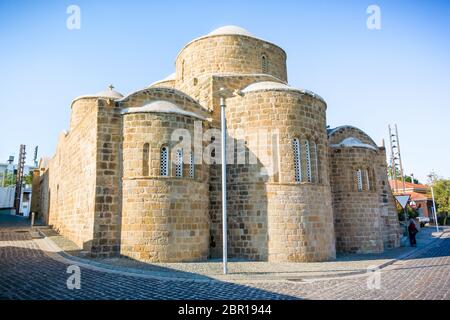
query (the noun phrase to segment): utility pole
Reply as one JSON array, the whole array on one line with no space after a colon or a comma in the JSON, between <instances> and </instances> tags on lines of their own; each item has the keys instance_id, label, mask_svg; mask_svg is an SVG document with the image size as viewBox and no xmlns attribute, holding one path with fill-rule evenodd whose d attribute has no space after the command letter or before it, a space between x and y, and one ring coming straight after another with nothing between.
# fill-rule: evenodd
<instances>
[{"instance_id":1,"label":"utility pole","mask_svg":"<svg viewBox=\"0 0 450 320\"><path fill-rule=\"evenodd\" d=\"M439 228L438 223L437 215L435 203L434 193L433 186L431 186L431 190L433 203L433 210L435 218L436 227L436 231L439 232Z\"/></svg>"},{"instance_id":2,"label":"utility pole","mask_svg":"<svg viewBox=\"0 0 450 320\"><path fill-rule=\"evenodd\" d=\"M397 174L397 165L399 165L402 184L403 190L403 195L406 195L406 190L404 177L403 166L401 156L399 139L397 126L395 123L395 133L392 132L390 124L388 127L389 129L389 134L391 150L391 165L394 175L395 193L398 193ZM407 234L407 210L405 205L403 209L405 222L406 232Z\"/></svg>"},{"instance_id":3,"label":"utility pole","mask_svg":"<svg viewBox=\"0 0 450 320\"><path fill-rule=\"evenodd\" d=\"M391 126L389 125L388 127L389 131L389 135L391 154L391 179L394 180L394 193L397 193L398 190L397 185L397 169L395 159L396 161L394 150L394 143L397 141L393 138L396 136L392 134Z\"/></svg>"},{"instance_id":4,"label":"utility pole","mask_svg":"<svg viewBox=\"0 0 450 320\"><path fill-rule=\"evenodd\" d=\"M20 147L19 158L17 168L16 181L15 196L14 205L16 213L16 215L20 215L20 209L22 192L23 178L26 153L25 149L26 147L23 143Z\"/></svg>"},{"instance_id":5,"label":"utility pole","mask_svg":"<svg viewBox=\"0 0 450 320\"><path fill-rule=\"evenodd\" d=\"M403 188L403 192L406 193L405 181L404 176L402 160L401 156L400 147L399 137L398 133L397 124L395 124L395 133L397 141L398 156L400 167L401 176L402 180Z\"/></svg>"}]
</instances>

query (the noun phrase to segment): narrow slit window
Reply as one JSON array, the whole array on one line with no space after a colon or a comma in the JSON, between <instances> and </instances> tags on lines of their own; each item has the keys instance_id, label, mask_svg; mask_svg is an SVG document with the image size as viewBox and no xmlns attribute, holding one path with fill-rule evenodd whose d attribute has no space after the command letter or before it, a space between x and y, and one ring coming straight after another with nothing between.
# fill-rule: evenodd
<instances>
[{"instance_id":1,"label":"narrow slit window","mask_svg":"<svg viewBox=\"0 0 450 320\"><path fill-rule=\"evenodd\" d=\"M182 177L183 175L183 154L182 149L178 149L176 152L176 177Z\"/></svg>"},{"instance_id":2,"label":"narrow slit window","mask_svg":"<svg viewBox=\"0 0 450 320\"><path fill-rule=\"evenodd\" d=\"M363 186L362 173L361 169L357 169L359 170L356 170L357 190L359 191L363 191Z\"/></svg>"},{"instance_id":3,"label":"narrow slit window","mask_svg":"<svg viewBox=\"0 0 450 320\"><path fill-rule=\"evenodd\" d=\"M319 168L318 157L318 153L317 144L314 142L312 142L312 147L314 166L314 170L313 174L314 180L315 183L319 183Z\"/></svg>"},{"instance_id":4,"label":"narrow slit window","mask_svg":"<svg viewBox=\"0 0 450 320\"><path fill-rule=\"evenodd\" d=\"M370 183L369 170L365 170L366 186L366 190L369 191L370 191L371 185Z\"/></svg>"},{"instance_id":5,"label":"narrow slit window","mask_svg":"<svg viewBox=\"0 0 450 320\"><path fill-rule=\"evenodd\" d=\"M168 154L169 156L168 148L169 147L165 146L161 148L160 157L160 172L161 176L168 176L169 174L169 163Z\"/></svg>"},{"instance_id":6,"label":"narrow slit window","mask_svg":"<svg viewBox=\"0 0 450 320\"><path fill-rule=\"evenodd\" d=\"M295 177L295 181L297 182L301 182L301 168L300 153L301 155L299 139L295 138L293 140L293 151L294 161Z\"/></svg>"},{"instance_id":7,"label":"narrow slit window","mask_svg":"<svg viewBox=\"0 0 450 320\"><path fill-rule=\"evenodd\" d=\"M142 162L143 170L143 176L148 176L149 174L149 144L147 143L145 143L143 147L143 164Z\"/></svg>"},{"instance_id":8,"label":"narrow slit window","mask_svg":"<svg viewBox=\"0 0 450 320\"><path fill-rule=\"evenodd\" d=\"M310 182L312 182L311 162L310 145L308 140L305 140L305 155L306 173L307 181Z\"/></svg>"},{"instance_id":9,"label":"narrow slit window","mask_svg":"<svg viewBox=\"0 0 450 320\"><path fill-rule=\"evenodd\" d=\"M266 55L262 55L261 58L261 65L262 73L268 73L268 60Z\"/></svg>"},{"instance_id":10,"label":"narrow slit window","mask_svg":"<svg viewBox=\"0 0 450 320\"><path fill-rule=\"evenodd\" d=\"M193 153L190 153L189 164L189 176L190 178L194 178L195 174L195 168L194 157Z\"/></svg>"}]
</instances>

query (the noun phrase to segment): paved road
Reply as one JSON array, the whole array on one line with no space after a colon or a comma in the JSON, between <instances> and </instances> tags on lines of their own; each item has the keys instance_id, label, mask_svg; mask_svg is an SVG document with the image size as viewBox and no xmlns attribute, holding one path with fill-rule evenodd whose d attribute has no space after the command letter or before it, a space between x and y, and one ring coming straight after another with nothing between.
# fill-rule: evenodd
<instances>
[{"instance_id":1,"label":"paved road","mask_svg":"<svg viewBox=\"0 0 450 320\"><path fill-rule=\"evenodd\" d=\"M157 279L113 273L96 269L81 267L80 289L68 289L66 281L72 275L67 272L68 262L55 260L43 251L28 229L18 230L16 225L5 227L0 225L0 299L450 299L450 234L446 233L443 237L428 248L423 250L408 260L400 261L381 270L380 274L371 273L371 290L367 284L368 276L364 275L360 276L308 282L277 281L252 283L232 283L216 281L184 281ZM379 290L377 285L379 279Z\"/></svg>"}]
</instances>

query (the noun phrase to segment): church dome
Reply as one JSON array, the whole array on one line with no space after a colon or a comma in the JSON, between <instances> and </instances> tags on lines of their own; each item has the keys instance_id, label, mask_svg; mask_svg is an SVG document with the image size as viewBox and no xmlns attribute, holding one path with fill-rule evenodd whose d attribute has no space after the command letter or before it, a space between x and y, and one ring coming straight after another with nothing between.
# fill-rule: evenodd
<instances>
[{"instance_id":1,"label":"church dome","mask_svg":"<svg viewBox=\"0 0 450 320\"><path fill-rule=\"evenodd\" d=\"M92 95L94 96L107 98L116 99L120 99L124 97L122 94L115 90L114 91L114 86L110 85L107 89L96 93L96 94Z\"/></svg>"},{"instance_id":2,"label":"church dome","mask_svg":"<svg viewBox=\"0 0 450 320\"><path fill-rule=\"evenodd\" d=\"M250 92L265 91L296 91L308 95L321 101L326 103L324 99L320 96L309 90L301 89L296 88L284 83L269 81L263 81L259 82L256 82L249 85L240 91L245 94Z\"/></svg>"},{"instance_id":3,"label":"church dome","mask_svg":"<svg viewBox=\"0 0 450 320\"><path fill-rule=\"evenodd\" d=\"M166 82L175 81L176 79L176 73L174 72L172 73L166 77L160 80L154 82L147 87L150 87L155 86L155 85Z\"/></svg>"},{"instance_id":4,"label":"church dome","mask_svg":"<svg viewBox=\"0 0 450 320\"><path fill-rule=\"evenodd\" d=\"M242 35L246 36L253 37L253 36L250 32L243 28L238 26L231 25L227 25L216 29L209 33L208 36L219 35Z\"/></svg>"}]
</instances>

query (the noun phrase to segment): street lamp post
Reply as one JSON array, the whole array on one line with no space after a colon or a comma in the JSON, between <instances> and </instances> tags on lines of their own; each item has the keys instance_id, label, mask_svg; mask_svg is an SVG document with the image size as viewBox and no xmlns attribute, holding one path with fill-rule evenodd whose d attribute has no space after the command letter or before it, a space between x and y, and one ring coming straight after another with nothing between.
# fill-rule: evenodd
<instances>
[{"instance_id":1,"label":"street lamp post","mask_svg":"<svg viewBox=\"0 0 450 320\"><path fill-rule=\"evenodd\" d=\"M439 232L439 228L438 223L436 210L434 194L433 186L431 186L431 190L433 203L433 210L435 218L436 227L436 231Z\"/></svg>"},{"instance_id":2,"label":"street lamp post","mask_svg":"<svg viewBox=\"0 0 450 320\"><path fill-rule=\"evenodd\" d=\"M223 273L227 274L228 270L227 269L227 199L226 170L226 120L225 115L226 101L226 97L227 91L222 87L219 92L220 96L221 122L221 159L222 175L221 179L222 185L222 230L223 252Z\"/></svg>"}]
</instances>

